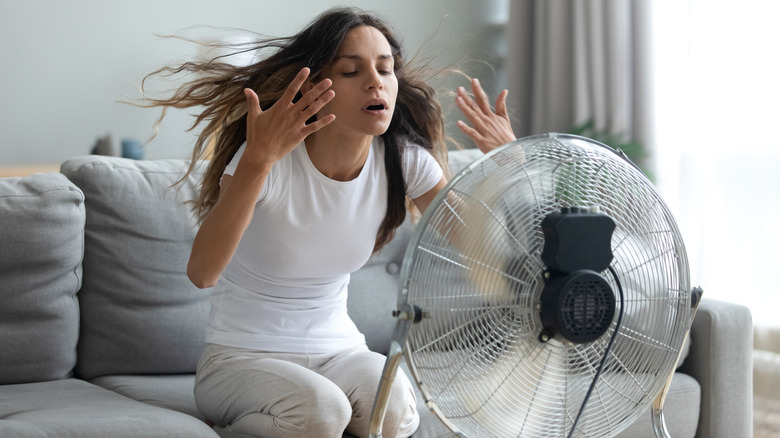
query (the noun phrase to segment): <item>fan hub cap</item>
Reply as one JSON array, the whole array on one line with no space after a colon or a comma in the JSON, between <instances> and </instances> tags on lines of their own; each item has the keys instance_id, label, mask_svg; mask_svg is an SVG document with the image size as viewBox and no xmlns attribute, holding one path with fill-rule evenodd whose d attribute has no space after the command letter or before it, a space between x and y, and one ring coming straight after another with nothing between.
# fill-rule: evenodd
<instances>
[{"instance_id":1,"label":"fan hub cap","mask_svg":"<svg viewBox=\"0 0 780 438\"><path fill-rule=\"evenodd\" d=\"M555 277L548 281L541 298L541 320L544 328L539 338L543 343L558 334L567 340L574 343L585 343L594 341L604 335L609 328L615 313L615 296L610 286L602 276L595 272L587 270L580 270L570 275Z\"/></svg>"}]
</instances>

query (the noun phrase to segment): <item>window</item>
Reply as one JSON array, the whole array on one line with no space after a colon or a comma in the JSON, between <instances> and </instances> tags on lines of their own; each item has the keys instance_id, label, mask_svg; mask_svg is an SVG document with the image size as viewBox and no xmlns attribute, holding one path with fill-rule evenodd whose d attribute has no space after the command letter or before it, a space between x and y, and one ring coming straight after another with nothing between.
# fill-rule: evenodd
<instances>
[{"instance_id":1,"label":"window","mask_svg":"<svg viewBox=\"0 0 780 438\"><path fill-rule=\"evenodd\" d=\"M653 3L655 123L655 165L659 189L670 204L684 237L691 266L692 285L701 284L707 297L744 304L750 307L756 325L780 326L777 310L780 306L780 292L773 274L780 269L780 137L776 126L780 125L780 61L778 57L780 42L780 2L769 0L719 1L697 0L678 1L664 0Z\"/></svg>"}]
</instances>

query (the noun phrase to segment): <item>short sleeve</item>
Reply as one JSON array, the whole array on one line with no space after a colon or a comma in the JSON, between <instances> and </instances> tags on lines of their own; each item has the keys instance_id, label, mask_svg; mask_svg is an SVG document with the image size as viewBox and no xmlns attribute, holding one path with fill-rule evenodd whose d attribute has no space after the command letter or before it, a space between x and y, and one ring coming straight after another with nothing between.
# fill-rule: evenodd
<instances>
[{"instance_id":1,"label":"short sleeve","mask_svg":"<svg viewBox=\"0 0 780 438\"><path fill-rule=\"evenodd\" d=\"M432 189L440 181L443 176L443 172L441 167L430 152L418 145L408 144L403 149L402 164L406 186L406 194L412 199L418 198Z\"/></svg>"},{"instance_id":2,"label":"short sleeve","mask_svg":"<svg viewBox=\"0 0 780 438\"><path fill-rule=\"evenodd\" d=\"M246 142L244 142L237 151L234 156L224 169L223 174L232 176L236 171L239 161L243 154L246 148ZM274 180L275 180L274 167L265 182L258 197L257 201L262 202L267 197Z\"/></svg>"},{"instance_id":3,"label":"short sleeve","mask_svg":"<svg viewBox=\"0 0 780 438\"><path fill-rule=\"evenodd\" d=\"M246 141L240 147L231 160L227 165L223 173L223 175L227 174L232 176L234 174L239 162L239 161L243 154L246 148Z\"/></svg>"}]
</instances>

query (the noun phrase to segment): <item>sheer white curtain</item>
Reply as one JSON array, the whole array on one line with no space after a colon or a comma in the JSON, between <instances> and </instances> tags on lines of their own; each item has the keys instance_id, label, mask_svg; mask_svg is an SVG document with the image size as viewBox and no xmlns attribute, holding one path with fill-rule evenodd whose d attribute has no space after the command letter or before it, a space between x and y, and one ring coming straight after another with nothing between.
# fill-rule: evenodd
<instances>
[{"instance_id":1,"label":"sheer white curtain","mask_svg":"<svg viewBox=\"0 0 780 438\"><path fill-rule=\"evenodd\" d=\"M510 4L510 16L507 28L507 86L510 91L510 106L513 110L516 122L515 131L520 136L551 131L566 132L587 121L592 121L597 129L626 135L644 143L651 143L652 127L651 113L645 110L651 107L648 100L651 96L648 72L649 53L649 2L638 0L512 0Z\"/></svg>"},{"instance_id":2,"label":"sheer white curtain","mask_svg":"<svg viewBox=\"0 0 780 438\"><path fill-rule=\"evenodd\" d=\"M780 141L776 128L780 122L780 65L778 61L780 2L769 0L718 1L706 0L661 0L653 2L653 25L656 139L655 160L659 188L672 206L684 235L692 268L692 279L703 286L706 296L744 304L751 308L755 325L780 327L780 288L774 274L780 271Z\"/></svg>"},{"instance_id":3,"label":"sheer white curtain","mask_svg":"<svg viewBox=\"0 0 780 438\"><path fill-rule=\"evenodd\" d=\"M693 284L703 286L707 297L745 304L751 308L757 325L780 326L780 288L773 276L780 268L780 138L774 131L780 120L780 1L766 0L512 0L508 25L507 86L519 136L551 131L564 132L590 119L598 128L626 134L650 148L656 184L674 212L686 242Z\"/></svg>"}]
</instances>

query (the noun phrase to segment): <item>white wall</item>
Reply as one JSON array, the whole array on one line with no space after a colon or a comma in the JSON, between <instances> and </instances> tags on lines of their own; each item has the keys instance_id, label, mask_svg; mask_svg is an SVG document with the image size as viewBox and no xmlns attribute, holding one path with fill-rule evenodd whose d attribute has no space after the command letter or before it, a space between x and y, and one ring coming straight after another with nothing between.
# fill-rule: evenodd
<instances>
[{"instance_id":1,"label":"white wall","mask_svg":"<svg viewBox=\"0 0 780 438\"><path fill-rule=\"evenodd\" d=\"M89 153L97 138L109 132L118 138L134 138L145 141L150 135L159 110L146 110L118 103L117 99L132 99L140 96L137 88L144 75L166 64L196 56L197 46L176 40L162 39L153 34L172 34L198 24L245 29L273 36L286 36L296 32L318 14L329 7L350 3L386 16L402 36L408 54L413 54L430 36L435 37L428 47L441 55L441 64L466 55L479 44L484 22L495 15L494 8L503 4L500 0L471 1L467 0L369 0L358 2L275 0L143 0L121 1L89 0L0 0L0 134L0 165L57 164L70 157ZM183 110L167 117L157 138L146 146L145 158L180 158L188 156L195 134L184 132L193 119Z\"/></svg>"}]
</instances>

